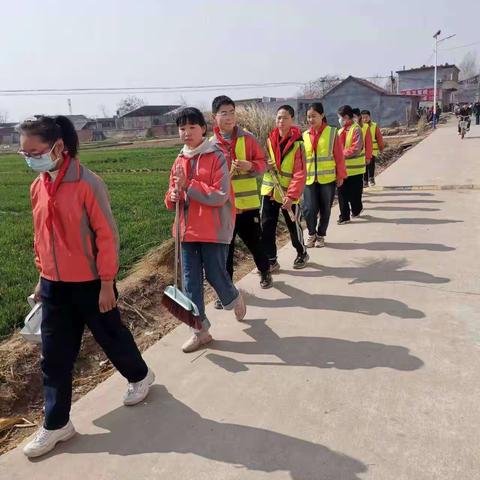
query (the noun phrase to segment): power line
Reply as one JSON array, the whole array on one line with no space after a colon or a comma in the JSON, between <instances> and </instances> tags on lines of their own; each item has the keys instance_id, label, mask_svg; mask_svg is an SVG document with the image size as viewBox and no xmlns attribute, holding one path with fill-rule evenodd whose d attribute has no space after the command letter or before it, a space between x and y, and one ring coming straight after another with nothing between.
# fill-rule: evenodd
<instances>
[{"instance_id":1,"label":"power line","mask_svg":"<svg viewBox=\"0 0 480 480\"><path fill-rule=\"evenodd\" d=\"M259 83L204 85L182 86L176 86L172 87L166 86L151 86L129 87L99 87L77 88L39 89L10 89L0 90L0 95L4 96L37 95L74 95L97 94L114 94L137 93L172 93L208 91L224 89L231 89L274 88L290 86L295 86L297 87L305 85L305 82L268 82L266 83Z\"/></svg>"},{"instance_id":2,"label":"power line","mask_svg":"<svg viewBox=\"0 0 480 480\"><path fill-rule=\"evenodd\" d=\"M452 50L464 48L478 44L480 44L480 41L478 41L465 45L454 47L447 48L441 49L439 49L439 51Z\"/></svg>"}]
</instances>

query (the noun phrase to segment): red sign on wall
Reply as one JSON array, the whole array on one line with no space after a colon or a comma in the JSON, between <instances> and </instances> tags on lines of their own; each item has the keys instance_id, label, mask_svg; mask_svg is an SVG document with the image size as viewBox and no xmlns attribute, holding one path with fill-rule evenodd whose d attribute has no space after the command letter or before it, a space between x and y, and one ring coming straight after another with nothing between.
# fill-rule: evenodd
<instances>
[{"instance_id":1,"label":"red sign on wall","mask_svg":"<svg viewBox=\"0 0 480 480\"><path fill-rule=\"evenodd\" d=\"M417 95L422 97L420 101L428 101L433 102L434 98L434 88L425 88L421 89L414 89L402 90L400 93L403 95ZM442 97L442 91L441 89L437 89L437 99L441 99Z\"/></svg>"}]
</instances>

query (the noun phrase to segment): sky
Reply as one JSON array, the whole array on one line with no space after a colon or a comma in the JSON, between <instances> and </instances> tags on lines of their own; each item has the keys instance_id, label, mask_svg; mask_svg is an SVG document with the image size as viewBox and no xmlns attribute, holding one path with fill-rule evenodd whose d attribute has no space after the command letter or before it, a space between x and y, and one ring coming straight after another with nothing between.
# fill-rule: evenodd
<instances>
[{"instance_id":1,"label":"sky","mask_svg":"<svg viewBox=\"0 0 480 480\"><path fill-rule=\"evenodd\" d=\"M455 12L455 2L440 0L405 0L401 2L365 0L331 2L307 0L184 0L180 1L146 0L20 0L2 2L0 37L0 115L7 113L9 121L17 121L36 114L68 114L67 98L71 99L73 113L97 117L114 114L118 103L126 94L6 96L2 90L65 88L139 88L147 86L167 87L290 82L304 83L327 74L366 77L389 75L391 71L434 63L432 34L441 28L442 36L457 35L440 44L439 63L458 63L468 51L476 52L480 63L480 0L461 1L461 15ZM236 99L263 96L295 96L300 87L293 86L242 89L222 88L210 91L137 93L148 104L188 104L206 108L215 95L226 94Z\"/></svg>"}]
</instances>

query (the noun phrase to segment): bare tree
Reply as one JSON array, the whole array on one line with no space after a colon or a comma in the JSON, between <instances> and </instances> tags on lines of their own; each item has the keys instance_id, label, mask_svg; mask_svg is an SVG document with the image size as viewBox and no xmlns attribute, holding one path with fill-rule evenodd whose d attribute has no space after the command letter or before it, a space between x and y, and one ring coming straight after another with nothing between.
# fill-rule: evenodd
<instances>
[{"instance_id":1,"label":"bare tree","mask_svg":"<svg viewBox=\"0 0 480 480\"><path fill-rule=\"evenodd\" d=\"M133 96L128 96L120 101L117 106L118 112L120 116L130 112L140 107L145 105L145 101L139 97Z\"/></svg>"},{"instance_id":2,"label":"bare tree","mask_svg":"<svg viewBox=\"0 0 480 480\"><path fill-rule=\"evenodd\" d=\"M0 123L7 123L8 121L8 115L9 117L8 111L4 110L5 111L0 111Z\"/></svg>"},{"instance_id":3,"label":"bare tree","mask_svg":"<svg viewBox=\"0 0 480 480\"><path fill-rule=\"evenodd\" d=\"M107 105L102 104L98 106L98 110L99 110L103 118L105 118L109 117L109 112L106 106Z\"/></svg>"},{"instance_id":4,"label":"bare tree","mask_svg":"<svg viewBox=\"0 0 480 480\"><path fill-rule=\"evenodd\" d=\"M460 79L462 80L470 78L478 74L480 70L476 53L472 51L468 51L465 55L459 65L460 71Z\"/></svg>"},{"instance_id":5,"label":"bare tree","mask_svg":"<svg viewBox=\"0 0 480 480\"><path fill-rule=\"evenodd\" d=\"M307 83L299 92L299 96L303 98L319 98L323 97L326 93L340 83L341 83L342 79L335 75L326 75Z\"/></svg>"}]
</instances>

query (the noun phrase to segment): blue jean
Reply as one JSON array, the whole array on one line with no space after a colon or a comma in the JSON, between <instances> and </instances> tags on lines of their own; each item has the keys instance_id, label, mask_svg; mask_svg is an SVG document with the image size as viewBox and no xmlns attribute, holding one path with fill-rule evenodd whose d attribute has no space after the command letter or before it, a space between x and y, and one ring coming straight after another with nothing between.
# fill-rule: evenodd
<instances>
[{"instance_id":1,"label":"blue jean","mask_svg":"<svg viewBox=\"0 0 480 480\"><path fill-rule=\"evenodd\" d=\"M198 242L182 242L182 249L183 271L184 287L185 293L196 305L199 310L203 325L203 331L210 329L210 323L205 313L204 292L204 276L215 291L225 310L232 310L239 296L239 292L235 287L226 268L226 264L229 248L229 244Z\"/></svg>"}]
</instances>

